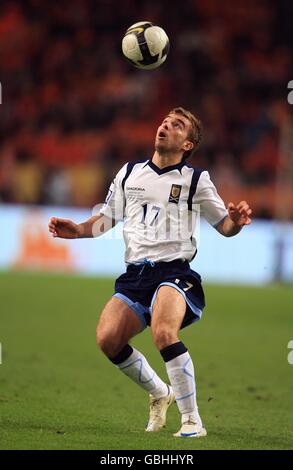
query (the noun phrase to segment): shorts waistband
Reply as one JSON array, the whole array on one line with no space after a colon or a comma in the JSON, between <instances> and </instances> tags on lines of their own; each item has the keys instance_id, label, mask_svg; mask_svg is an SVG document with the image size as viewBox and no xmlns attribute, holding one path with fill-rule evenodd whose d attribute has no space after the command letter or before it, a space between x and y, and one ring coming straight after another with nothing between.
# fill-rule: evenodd
<instances>
[{"instance_id":1,"label":"shorts waistband","mask_svg":"<svg viewBox=\"0 0 293 470\"><path fill-rule=\"evenodd\" d=\"M127 270L130 271L135 271L139 272L140 271L147 266L151 269L165 269L167 270L171 268L184 268L189 267L189 262L186 260L181 259L177 259L172 261L167 262L161 261L163 262L154 262L150 260L145 260L141 262L135 263L129 263L127 266Z\"/></svg>"}]
</instances>

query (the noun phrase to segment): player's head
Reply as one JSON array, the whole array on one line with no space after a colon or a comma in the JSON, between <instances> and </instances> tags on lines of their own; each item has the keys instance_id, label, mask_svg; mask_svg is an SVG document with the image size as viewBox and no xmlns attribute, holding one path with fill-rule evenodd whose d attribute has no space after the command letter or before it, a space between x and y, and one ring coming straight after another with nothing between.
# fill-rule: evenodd
<instances>
[{"instance_id":1,"label":"player's head","mask_svg":"<svg viewBox=\"0 0 293 470\"><path fill-rule=\"evenodd\" d=\"M198 148L201 140L202 132L202 128L200 120L189 111L181 107L177 107L170 111L163 121L157 132L155 143L156 150L161 154L165 154L175 152L182 152L182 159L185 160Z\"/></svg>"}]
</instances>

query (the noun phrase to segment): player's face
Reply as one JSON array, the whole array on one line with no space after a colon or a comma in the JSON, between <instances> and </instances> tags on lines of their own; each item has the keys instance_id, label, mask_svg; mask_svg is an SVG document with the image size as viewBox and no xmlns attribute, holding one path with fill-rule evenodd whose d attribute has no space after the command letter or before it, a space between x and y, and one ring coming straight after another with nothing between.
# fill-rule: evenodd
<instances>
[{"instance_id":1,"label":"player's face","mask_svg":"<svg viewBox=\"0 0 293 470\"><path fill-rule=\"evenodd\" d=\"M188 150L193 147L193 144L189 141L188 136L191 129L191 124L189 120L180 114L169 114L163 121L160 127L158 128L155 141L155 146L156 150L160 153L165 153L178 152Z\"/></svg>"}]
</instances>

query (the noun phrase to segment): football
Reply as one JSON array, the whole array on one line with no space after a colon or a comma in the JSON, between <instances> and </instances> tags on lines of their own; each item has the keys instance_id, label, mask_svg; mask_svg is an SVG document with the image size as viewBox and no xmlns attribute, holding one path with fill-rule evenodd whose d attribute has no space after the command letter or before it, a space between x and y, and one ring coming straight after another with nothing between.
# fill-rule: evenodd
<instances>
[{"instance_id":1,"label":"football","mask_svg":"<svg viewBox=\"0 0 293 470\"><path fill-rule=\"evenodd\" d=\"M154 69L158 67L166 60L169 50L169 40L167 34L161 27L157 26L150 22L142 21L131 25L127 30L122 41L122 50L124 55L129 62L137 68L149 70L150 69Z\"/></svg>"}]
</instances>

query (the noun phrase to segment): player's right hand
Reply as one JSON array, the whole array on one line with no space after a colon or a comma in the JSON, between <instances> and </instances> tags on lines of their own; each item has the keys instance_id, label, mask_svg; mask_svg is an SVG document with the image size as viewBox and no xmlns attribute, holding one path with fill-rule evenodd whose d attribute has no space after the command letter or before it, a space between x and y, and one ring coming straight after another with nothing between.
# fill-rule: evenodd
<instances>
[{"instance_id":1,"label":"player's right hand","mask_svg":"<svg viewBox=\"0 0 293 470\"><path fill-rule=\"evenodd\" d=\"M74 239L79 237L80 236L80 232L78 224L76 224L72 221L68 219L63 219L55 217L52 217L49 222L48 226L49 228L49 232L53 234L51 236L56 237L68 239Z\"/></svg>"}]
</instances>

